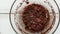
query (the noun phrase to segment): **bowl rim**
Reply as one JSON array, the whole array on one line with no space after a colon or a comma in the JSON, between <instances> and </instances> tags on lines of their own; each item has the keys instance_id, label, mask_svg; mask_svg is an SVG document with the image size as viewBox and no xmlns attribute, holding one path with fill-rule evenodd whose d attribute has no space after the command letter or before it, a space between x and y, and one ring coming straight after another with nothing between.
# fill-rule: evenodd
<instances>
[{"instance_id":1,"label":"bowl rim","mask_svg":"<svg viewBox=\"0 0 60 34\"><path fill-rule=\"evenodd\" d=\"M11 6L9 14L9 18L10 24L15 33L18 34L18 33L13 26L11 19L11 11L14 5L17 0L14 0L13 4ZM57 25L55 29L52 33L53 34L55 33L58 28L60 21L60 12L59 7L56 1L54 0L53 0L57 7L59 12L59 20Z\"/></svg>"}]
</instances>

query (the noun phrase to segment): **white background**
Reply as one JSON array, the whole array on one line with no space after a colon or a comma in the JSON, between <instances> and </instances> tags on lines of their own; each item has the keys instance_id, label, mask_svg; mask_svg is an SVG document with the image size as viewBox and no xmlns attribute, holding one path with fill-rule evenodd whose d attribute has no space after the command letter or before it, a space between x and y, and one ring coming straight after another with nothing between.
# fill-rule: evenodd
<instances>
[{"instance_id":1,"label":"white background","mask_svg":"<svg viewBox=\"0 0 60 34\"><path fill-rule=\"evenodd\" d=\"M16 34L13 30L9 22L9 15L7 14L0 14L0 34ZM0 13L9 13L10 8L14 0L0 0ZM56 34L60 34L60 24L56 32L54 33ZM59 6L60 8L60 0L56 0Z\"/></svg>"}]
</instances>

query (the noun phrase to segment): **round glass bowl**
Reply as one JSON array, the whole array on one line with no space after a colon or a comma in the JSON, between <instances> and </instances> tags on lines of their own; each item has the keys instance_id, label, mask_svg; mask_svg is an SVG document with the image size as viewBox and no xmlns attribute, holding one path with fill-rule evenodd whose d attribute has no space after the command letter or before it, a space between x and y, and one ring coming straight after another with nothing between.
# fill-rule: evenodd
<instances>
[{"instance_id":1,"label":"round glass bowl","mask_svg":"<svg viewBox=\"0 0 60 34\"><path fill-rule=\"evenodd\" d=\"M15 0L12 5L10 11L9 15L10 21L10 23L14 31L18 34L22 33L23 34L53 34L55 32L59 25L59 8L55 0ZM40 32L33 33L29 32L26 30L25 29L25 25L23 23L21 15L22 17L22 13L25 7L31 4L38 4L43 6L49 11L50 19L48 27L47 25L45 29L44 27L44 30Z\"/></svg>"}]
</instances>

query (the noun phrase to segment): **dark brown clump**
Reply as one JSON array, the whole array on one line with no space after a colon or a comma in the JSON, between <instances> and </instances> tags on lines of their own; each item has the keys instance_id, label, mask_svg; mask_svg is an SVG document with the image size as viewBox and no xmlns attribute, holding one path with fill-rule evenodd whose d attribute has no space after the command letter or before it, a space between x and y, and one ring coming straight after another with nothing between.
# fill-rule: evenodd
<instances>
[{"instance_id":1,"label":"dark brown clump","mask_svg":"<svg viewBox=\"0 0 60 34\"><path fill-rule=\"evenodd\" d=\"M46 27L44 26L48 25L49 19L49 14L48 10L41 5L36 4L33 4L26 6L24 9L22 16L23 23L25 24L25 29L31 32L39 32L41 31Z\"/></svg>"}]
</instances>

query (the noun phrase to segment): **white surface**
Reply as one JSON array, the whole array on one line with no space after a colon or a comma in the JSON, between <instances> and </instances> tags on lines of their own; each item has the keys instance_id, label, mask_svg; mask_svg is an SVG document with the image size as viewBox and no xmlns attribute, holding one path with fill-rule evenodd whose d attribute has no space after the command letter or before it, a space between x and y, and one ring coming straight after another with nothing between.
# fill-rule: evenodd
<instances>
[{"instance_id":1,"label":"white surface","mask_svg":"<svg viewBox=\"0 0 60 34\"><path fill-rule=\"evenodd\" d=\"M7 14L0 14L0 34L16 34L13 30L9 22L9 15ZM10 8L14 0L0 0L0 13L9 13ZM60 34L60 24L56 32L54 33L56 34ZM60 8L60 0L56 0L59 6Z\"/></svg>"}]
</instances>

